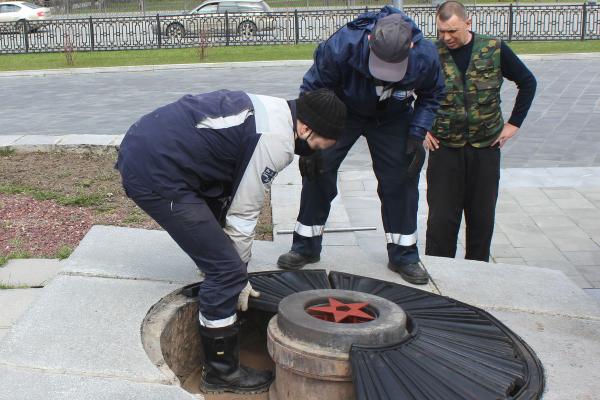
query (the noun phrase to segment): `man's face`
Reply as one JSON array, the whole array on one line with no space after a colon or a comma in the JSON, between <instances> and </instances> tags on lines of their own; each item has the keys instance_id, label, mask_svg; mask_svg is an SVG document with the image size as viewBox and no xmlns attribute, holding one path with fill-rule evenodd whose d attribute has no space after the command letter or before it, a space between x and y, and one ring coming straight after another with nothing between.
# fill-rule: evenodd
<instances>
[{"instance_id":1,"label":"man's face","mask_svg":"<svg viewBox=\"0 0 600 400\"><path fill-rule=\"evenodd\" d=\"M321 136L317 133L313 131L305 124L299 120L297 122L298 132L299 138L306 141L311 150L324 150L336 144L336 140L331 139Z\"/></svg>"},{"instance_id":2,"label":"man's face","mask_svg":"<svg viewBox=\"0 0 600 400\"><path fill-rule=\"evenodd\" d=\"M442 40L449 49L457 49L467 44L470 38L471 23L471 19L464 20L453 14L452 17L446 21L441 21L438 17L436 21L439 39Z\"/></svg>"}]
</instances>

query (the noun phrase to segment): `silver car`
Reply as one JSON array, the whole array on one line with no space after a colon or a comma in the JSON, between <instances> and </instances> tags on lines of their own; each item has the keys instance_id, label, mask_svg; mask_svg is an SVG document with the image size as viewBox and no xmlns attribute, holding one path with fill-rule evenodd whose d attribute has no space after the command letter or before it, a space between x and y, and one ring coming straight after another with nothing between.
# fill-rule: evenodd
<instances>
[{"instance_id":1,"label":"silver car","mask_svg":"<svg viewBox=\"0 0 600 400\"><path fill-rule=\"evenodd\" d=\"M228 35L237 35L243 38L249 38L262 33L272 31L275 25L274 19L267 15L272 10L263 0L210 0L204 2L183 16L161 16L161 34L170 38L197 37L203 35L210 36L230 34ZM153 30L156 34L156 25L153 25Z\"/></svg>"}]
</instances>

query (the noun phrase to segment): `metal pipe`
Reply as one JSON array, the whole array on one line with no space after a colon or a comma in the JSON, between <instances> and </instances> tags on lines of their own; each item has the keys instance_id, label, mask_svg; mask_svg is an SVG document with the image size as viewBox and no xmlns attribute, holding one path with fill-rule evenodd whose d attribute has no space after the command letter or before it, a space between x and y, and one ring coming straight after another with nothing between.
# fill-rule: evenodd
<instances>
[{"instance_id":1,"label":"metal pipe","mask_svg":"<svg viewBox=\"0 0 600 400\"><path fill-rule=\"evenodd\" d=\"M325 227L324 232L344 232L365 231L376 230L377 228L373 226L366 226L364 227L356 227L334 228L326 228ZM294 230L279 230L278 229L277 234L290 234L294 233Z\"/></svg>"}]
</instances>

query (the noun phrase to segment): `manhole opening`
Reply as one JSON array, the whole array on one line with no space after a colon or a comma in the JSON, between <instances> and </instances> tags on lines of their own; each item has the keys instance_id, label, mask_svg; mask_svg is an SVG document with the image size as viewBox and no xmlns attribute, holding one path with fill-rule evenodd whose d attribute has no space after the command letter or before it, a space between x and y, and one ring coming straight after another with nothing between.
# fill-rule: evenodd
<instances>
[{"instance_id":1,"label":"manhole opening","mask_svg":"<svg viewBox=\"0 0 600 400\"><path fill-rule=\"evenodd\" d=\"M348 324L355 324L368 322L377 319L378 314L374 308L367 303L363 303L332 298L317 300L315 304L311 304L304 308L306 312L313 317L328 322Z\"/></svg>"},{"instance_id":2,"label":"manhole opening","mask_svg":"<svg viewBox=\"0 0 600 400\"><path fill-rule=\"evenodd\" d=\"M200 394L200 381L203 361L202 342L198 326L198 304L194 302L186 302L178 307L165 324L159 333L160 341L160 349L167 367L177 376L183 389L194 394ZM275 365L268 353L266 333L269 320L273 317L273 313L252 309L244 314L240 332L240 363L258 369L275 371ZM249 395L230 394L204 394L205 400L268 400L268 393Z\"/></svg>"}]
</instances>

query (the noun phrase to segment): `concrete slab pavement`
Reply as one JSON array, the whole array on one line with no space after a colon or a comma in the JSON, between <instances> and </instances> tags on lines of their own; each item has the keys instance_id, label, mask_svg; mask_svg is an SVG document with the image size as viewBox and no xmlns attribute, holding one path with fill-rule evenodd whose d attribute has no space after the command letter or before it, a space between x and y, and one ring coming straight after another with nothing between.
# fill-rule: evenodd
<instances>
[{"instance_id":1,"label":"concrete slab pavement","mask_svg":"<svg viewBox=\"0 0 600 400\"><path fill-rule=\"evenodd\" d=\"M38 287L43 286L53 278L64 265L57 259L11 259L2 267L0 267L0 283L7 285L18 286Z\"/></svg>"}]
</instances>

